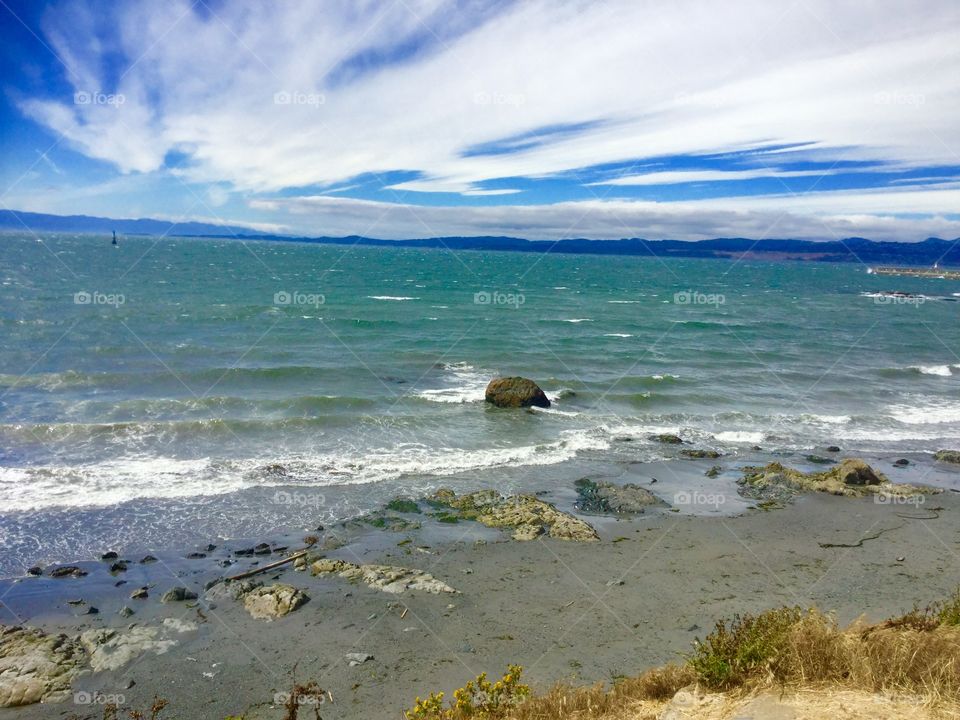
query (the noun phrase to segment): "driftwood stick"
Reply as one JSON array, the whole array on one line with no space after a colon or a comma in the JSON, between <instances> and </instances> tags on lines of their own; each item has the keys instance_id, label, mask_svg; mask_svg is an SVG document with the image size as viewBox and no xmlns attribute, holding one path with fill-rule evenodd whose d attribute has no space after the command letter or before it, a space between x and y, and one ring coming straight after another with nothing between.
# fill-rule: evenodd
<instances>
[{"instance_id":1,"label":"driftwood stick","mask_svg":"<svg viewBox=\"0 0 960 720\"><path fill-rule=\"evenodd\" d=\"M259 567L225 578L228 582L242 579L270 570L288 563L306 555L310 549L305 549L280 560L269 563L266 565Z\"/></svg>"}]
</instances>

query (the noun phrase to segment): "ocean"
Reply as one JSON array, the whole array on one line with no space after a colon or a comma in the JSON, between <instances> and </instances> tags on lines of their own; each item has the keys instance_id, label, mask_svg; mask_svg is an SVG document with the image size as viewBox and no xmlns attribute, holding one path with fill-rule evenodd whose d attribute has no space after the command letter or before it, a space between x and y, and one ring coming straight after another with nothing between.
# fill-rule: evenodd
<instances>
[{"instance_id":1,"label":"ocean","mask_svg":"<svg viewBox=\"0 0 960 720\"><path fill-rule=\"evenodd\" d=\"M960 285L948 280L870 276L863 265L402 249L188 238L126 237L115 247L101 236L11 234L0 237L0 541L7 550L0 569L11 574L34 562L97 555L106 548L162 547L334 522L362 514L397 494L419 494L441 486L539 489L613 466L676 457L677 448L650 440L652 434L670 432L736 460L758 447L786 458L839 444L845 453L927 453L960 444ZM547 410L503 411L484 405L484 386L499 374L534 378L554 402Z\"/></svg>"}]
</instances>

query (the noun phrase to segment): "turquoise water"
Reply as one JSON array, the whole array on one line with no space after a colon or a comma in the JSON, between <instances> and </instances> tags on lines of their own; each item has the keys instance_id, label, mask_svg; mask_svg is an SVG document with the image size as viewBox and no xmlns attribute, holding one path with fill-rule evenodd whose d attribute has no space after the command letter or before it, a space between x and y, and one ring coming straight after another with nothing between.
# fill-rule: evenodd
<instances>
[{"instance_id":1,"label":"turquoise water","mask_svg":"<svg viewBox=\"0 0 960 720\"><path fill-rule=\"evenodd\" d=\"M361 510L388 491L431 488L461 478L495 484L507 467L556 478L569 463L640 461L667 457L676 450L648 441L652 432L677 432L701 446L743 456L756 444L775 452L799 452L834 442L853 452L926 452L960 442L960 304L954 301L960 285L945 280L875 277L860 265L780 263L397 249L169 238L124 238L118 248L102 237L8 235L0 241L0 532L21 554L43 554L53 546L40 533L67 523L82 537L112 533L149 542L170 535L174 515L198 532L226 532L244 522L283 524L292 513L306 524L310 512L329 520ZM547 411L496 411L482 403L485 382L500 374L519 374L536 379L556 403ZM248 500L277 488L320 492L295 509L262 510ZM926 300L891 301L870 294L891 289L925 294Z\"/></svg>"}]
</instances>

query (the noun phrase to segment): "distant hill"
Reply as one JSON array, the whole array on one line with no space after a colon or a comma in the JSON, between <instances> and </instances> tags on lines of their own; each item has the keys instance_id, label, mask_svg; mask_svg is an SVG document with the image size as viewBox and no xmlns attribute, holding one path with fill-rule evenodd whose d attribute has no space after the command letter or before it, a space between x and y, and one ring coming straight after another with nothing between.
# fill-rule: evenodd
<instances>
[{"instance_id":1,"label":"distant hill","mask_svg":"<svg viewBox=\"0 0 960 720\"><path fill-rule=\"evenodd\" d=\"M960 266L960 238L949 240L930 238L920 242L877 242L862 238L848 238L841 241L818 241L783 239L720 238L700 241L654 240L627 238L618 240L566 239L555 241L493 236L469 237L442 237L396 240L385 240L360 236L332 237L313 237L263 234L241 226L225 226L196 222L179 223L150 219L115 219L85 216L62 216L5 210L0 210L0 231L24 231L25 227L35 232L71 232L108 234L113 230L123 234L255 239L259 240L324 244L430 248L445 248L453 250L479 250L671 257L721 258L742 257L772 260L801 260L927 266L937 262L943 266Z\"/></svg>"}]
</instances>

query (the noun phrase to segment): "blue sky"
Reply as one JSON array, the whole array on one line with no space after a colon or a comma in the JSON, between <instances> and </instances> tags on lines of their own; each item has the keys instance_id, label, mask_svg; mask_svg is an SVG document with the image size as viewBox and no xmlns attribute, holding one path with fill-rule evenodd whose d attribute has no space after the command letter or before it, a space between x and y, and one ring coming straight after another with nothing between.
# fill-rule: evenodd
<instances>
[{"instance_id":1,"label":"blue sky","mask_svg":"<svg viewBox=\"0 0 960 720\"><path fill-rule=\"evenodd\" d=\"M546 238L568 237L697 239L720 236L834 238L852 236L904 240L960 236L960 6L956 2L839 3L824 0L644 3L630 2L447 2L443 1L279 3L196 1L56 2L0 0L0 128L0 207L50 213L205 220L279 232L318 235L362 234L386 238L488 234Z\"/></svg>"}]
</instances>

